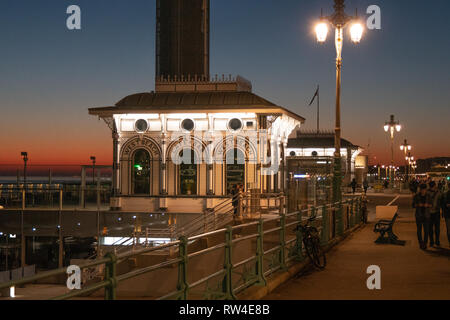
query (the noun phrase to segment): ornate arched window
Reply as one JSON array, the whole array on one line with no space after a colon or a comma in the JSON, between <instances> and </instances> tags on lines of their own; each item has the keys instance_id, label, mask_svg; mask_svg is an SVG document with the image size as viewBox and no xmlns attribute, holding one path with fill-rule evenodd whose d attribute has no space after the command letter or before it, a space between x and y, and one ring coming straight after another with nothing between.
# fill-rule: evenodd
<instances>
[{"instance_id":1,"label":"ornate arched window","mask_svg":"<svg viewBox=\"0 0 450 320\"><path fill-rule=\"evenodd\" d=\"M190 149L183 149L179 155L181 160L181 164L179 166L179 183L180 181L179 190L181 195L197 195L197 159L194 150Z\"/></svg>"},{"instance_id":2,"label":"ornate arched window","mask_svg":"<svg viewBox=\"0 0 450 320\"><path fill-rule=\"evenodd\" d=\"M246 161L244 152L239 149L235 148L228 151L226 155L226 189L228 194L230 193L234 186L239 185L243 185L245 188L245 165Z\"/></svg>"},{"instance_id":3,"label":"ornate arched window","mask_svg":"<svg viewBox=\"0 0 450 320\"><path fill-rule=\"evenodd\" d=\"M150 194L150 168L151 160L149 152L144 149L138 149L134 154L133 159L132 176L133 194Z\"/></svg>"}]
</instances>

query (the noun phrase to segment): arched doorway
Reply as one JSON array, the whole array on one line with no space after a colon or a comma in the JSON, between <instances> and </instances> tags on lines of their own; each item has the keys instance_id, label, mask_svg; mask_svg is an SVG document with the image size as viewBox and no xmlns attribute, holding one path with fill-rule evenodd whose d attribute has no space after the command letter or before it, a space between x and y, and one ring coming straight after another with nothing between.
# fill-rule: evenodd
<instances>
[{"instance_id":1,"label":"arched doorway","mask_svg":"<svg viewBox=\"0 0 450 320\"><path fill-rule=\"evenodd\" d=\"M133 194L150 194L150 171L151 167L150 166L151 160L149 152L144 149L139 149L134 153L133 160L132 174L132 178Z\"/></svg>"},{"instance_id":2,"label":"arched doorway","mask_svg":"<svg viewBox=\"0 0 450 320\"><path fill-rule=\"evenodd\" d=\"M228 151L226 155L226 190L229 195L232 189L237 185L243 185L245 190L245 154L239 149L235 148Z\"/></svg>"},{"instance_id":3,"label":"arched doorway","mask_svg":"<svg viewBox=\"0 0 450 320\"><path fill-rule=\"evenodd\" d=\"M179 155L181 160L181 164L179 166L179 195L197 195L197 159L194 150L190 149L183 149Z\"/></svg>"}]
</instances>

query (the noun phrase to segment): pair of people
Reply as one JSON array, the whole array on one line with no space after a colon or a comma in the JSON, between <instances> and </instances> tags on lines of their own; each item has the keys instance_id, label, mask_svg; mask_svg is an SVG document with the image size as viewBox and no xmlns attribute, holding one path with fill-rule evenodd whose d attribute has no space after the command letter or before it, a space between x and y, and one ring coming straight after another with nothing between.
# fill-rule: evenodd
<instances>
[{"instance_id":1,"label":"pair of people","mask_svg":"<svg viewBox=\"0 0 450 320\"><path fill-rule=\"evenodd\" d=\"M450 244L450 230L449 211L450 209L449 202L450 195L448 191L446 194L441 194L435 182L431 181L428 186L422 183L419 187L419 192L414 197L413 202L413 206L416 210L415 215L417 227L417 236L421 249L426 249L429 243L431 247L436 246L440 247L440 229L441 209L442 211L442 215L446 222L447 228L447 235Z\"/></svg>"},{"instance_id":2,"label":"pair of people","mask_svg":"<svg viewBox=\"0 0 450 320\"><path fill-rule=\"evenodd\" d=\"M357 185L358 185L356 180L355 178L351 181L350 185L352 189L353 194L357 193L356 192ZM363 185L364 193L367 194L367 192L369 185L367 180L364 180Z\"/></svg>"}]
</instances>

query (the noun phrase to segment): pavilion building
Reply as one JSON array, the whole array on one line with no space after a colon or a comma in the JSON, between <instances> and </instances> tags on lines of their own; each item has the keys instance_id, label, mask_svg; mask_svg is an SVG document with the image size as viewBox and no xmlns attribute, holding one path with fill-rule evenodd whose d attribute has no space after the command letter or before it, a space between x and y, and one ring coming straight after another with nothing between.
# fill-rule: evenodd
<instances>
[{"instance_id":1,"label":"pavilion building","mask_svg":"<svg viewBox=\"0 0 450 320\"><path fill-rule=\"evenodd\" d=\"M229 76L211 78L209 74L209 0L191 0L192 6L183 6L184 1L170 0L159 1L157 3L157 15L156 78L154 91L129 95L112 106L89 109L89 114L97 116L104 120L112 131L113 141L113 195L110 206L116 210L129 211L183 213L200 213L212 208L228 196L235 185L242 185L245 191L264 193L275 193L287 191L286 153L289 135L304 122L304 118L253 93L251 83L240 76L233 78Z\"/></svg>"}]
</instances>

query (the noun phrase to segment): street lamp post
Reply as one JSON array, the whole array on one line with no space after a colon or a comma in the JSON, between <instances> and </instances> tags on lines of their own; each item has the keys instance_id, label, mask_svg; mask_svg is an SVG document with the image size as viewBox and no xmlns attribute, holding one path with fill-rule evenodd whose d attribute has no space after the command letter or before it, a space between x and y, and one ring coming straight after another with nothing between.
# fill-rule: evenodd
<instances>
[{"instance_id":1,"label":"street lamp post","mask_svg":"<svg viewBox=\"0 0 450 320\"><path fill-rule=\"evenodd\" d=\"M318 43L323 43L326 41L328 30L328 24L335 28L335 43L337 55L336 62L336 102L335 137L334 169L333 180L333 202L337 202L342 199L341 188L342 181L341 158L341 114L340 110L341 84L342 54L343 42L343 32L346 26L351 25L350 29L351 39L354 43L360 43L364 29L363 24L358 21L357 17L348 16L343 9L345 9L344 0L334 0L334 8L335 12L331 15L326 17L322 16L320 21L315 28Z\"/></svg>"},{"instance_id":2,"label":"street lamp post","mask_svg":"<svg viewBox=\"0 0 450 320\"><path fill-rule=\"evenodd\" d=\"M90 159L92 161L93 165L93 185L95 185L95 170L96 158L95 156L91 156Z\"/></svg>"},{"instance_id":3,"label":"street lamp post","mask_svg":"<svg viewBox=\"0 0 450 320\"><path fill-rule=\"evenodd\" d=\"M412 146L408 144L407 139L405 139L403 144L400 146L400 150L404 151L405 157L405 158L407 157L407 153L412 150ZM405 174L406 178L405 181L408 182L409 182L409 166L408 161L409 160L405 159L406 160L405 169Z\"/></svg>"},{"instance_id":4,"label":"street lamp post","mask_svg":"<svg viewBox=\"0 0 450 320\"><path fill-rule=\"evenodd\" d=\"M27 169L28 153L26 152L21 152L21 155L24 162L24 186L26 189L27 181Z\"/></svg>"},{"instance_id":5,"label":"street lamp post","mask_svg":"<svg viewBox=\"0 0 450 320\"><path fill-rule=\"evenodd\" d=\"M413 155L412 157L410 152L409 151L405 158L406 161L408 166L408 171L411 167L411 170L415 162Z\"/></svg>"},{"instance_id":6,"label":"street lamp post","mask_svg":"<svg viewBox=\"0 0 450 320\"><path fill-rule=\"evenodd\" d=\"M25 267L25 263L26 255L25 251L26 241L24 231L24 212L26 205L26 187L27 169L28 153L26 152L21 152L21 155L23 159L24 163L24 188L22 191L22 200L21 221L21 268Z\"/></svg>"},{"instance_id":7,"label":"street lamp post","mask_svg":"<svg viewBox=\"0 0 450 320\"><path fill-rule=\"evenodd\" d=\"M390 133L391 143L391 166L394 167L394 133L396 132L400 132L402 128L399 121L395 121L395 119L394 115L390 115L390 121L385 123L384 129L385 131ZM392 179L392 171L391 169L390 175L390 179ZM394 186L394 181L392 180L391 180L393 188Z\"/></svg>"}]
</instances>

